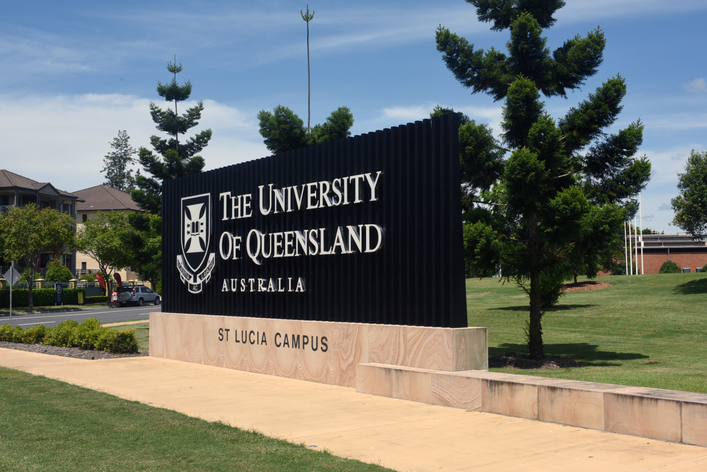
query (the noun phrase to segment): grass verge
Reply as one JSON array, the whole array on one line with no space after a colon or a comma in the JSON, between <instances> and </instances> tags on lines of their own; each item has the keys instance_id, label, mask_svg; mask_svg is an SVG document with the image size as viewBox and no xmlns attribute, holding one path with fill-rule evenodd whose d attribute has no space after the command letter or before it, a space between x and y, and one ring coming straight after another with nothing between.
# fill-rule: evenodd
<instances>
[{"instance_id":1,"label":"grass verge","mask_svg":"<svg viewBox=\"0 0 707 472\"><path fill-rule=\"evenodd\" d=\"M491 369L495 371L577 380L707 393L707 311L707 273L600 277L596 281L610 283L611 287L597 290L567 293L561 298L558 306L543 316L545 355L564 356L587 363L588 367L538 370ZM467 284L467 302L469 326L489 327L489 355L507 352L528 353L523 331L528 318L528 297L514 284L501 284L498 279L468 279Z\"/></svg>"},{"instance_id":2,"label":"grass verge","mask_svg":"<svg viewBox=\"0 0 707 472\"><path fill-rule=\"evenodd\" d=\"M139 349L144 350L149 350L149 321L144 319L144 322L133 324L128 324L131 322L121 322L111 323L111 325L106 327L119 331L126 328L133 329L139 344Z\"/></svg>"},{"instance_id":3,"label":"grass verge","mask_svg":"<svg viewBox=\"0 0 707 472\"><path fill-rule=\"evenodd\" d=\"M119 470L142 471L184 470L195 471L381 471L389 469L337 457L330 454L217 423L211 423L174 412L120 399L110 395L0 367L0 469L10 471L34 471L38 470L69 471Z\"/></svg>"}]
</instances>

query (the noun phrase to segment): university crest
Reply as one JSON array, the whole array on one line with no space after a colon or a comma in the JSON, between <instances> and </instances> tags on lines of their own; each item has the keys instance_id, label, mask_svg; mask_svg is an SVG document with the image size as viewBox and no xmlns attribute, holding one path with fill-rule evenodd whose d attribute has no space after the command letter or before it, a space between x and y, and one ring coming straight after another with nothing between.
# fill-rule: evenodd
<instances>
[{"instance_id":1,"label":"university crest","mask_svg":"<svg viewBox=\"0 0 707 472\"><path fill-rule=\"evenodd\" d=\"M211 215L211 202L210 193L181 198L181 246L182 254L177 256L177 266L182 282L187 284L189 292L196 294L201 292L204 284L210 280L212 272L215 266L215 252L209 253L212 228Z\"/></svg>"}]
</instances>

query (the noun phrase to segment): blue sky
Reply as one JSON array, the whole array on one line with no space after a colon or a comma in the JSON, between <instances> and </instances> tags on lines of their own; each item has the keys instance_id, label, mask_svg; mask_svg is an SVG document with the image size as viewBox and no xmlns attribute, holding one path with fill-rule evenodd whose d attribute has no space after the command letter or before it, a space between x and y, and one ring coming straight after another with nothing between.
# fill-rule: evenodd
<instances>
[{"instance_id":1,"label":"blue sky","mask_svg":"<svg viewBox=\"0 0 707 472\"><path fill-rule=\"evenodd\" d=\"M242 1L42 1L30 1L5 4L0 19L0 115L1 167L70 192L103 183L103 158L118 130L127 130L133 147L149 146L149 136L157 133L149 115L149 101L167 106L155 92L156 83L172 79L165 66L176 55L184 69L177 79L193 83L192 99L204 101L205 111L198 129L212 128L212 143L202 152L208 170L269 155L258 132L257 112L280 104L290 108L307 122L306 25L299 14L308 4L288 0ZM426 118L436 104L457 109L498 131L502 104L482 95L473 95L453 78L435 47L434 32L440 24L463 36L478 47L504 49L509 32L494 32L476 19L474 7L461 0L406 0L340 2L324 0L308 3L315 16L310 24L312 124L323 122L338 106L349 106L355 118L352 134L357 135ZM567 0L567 5L556 14L557 24L546 32L551 50L573 36L601 27L608 41L599 73L567 98L546 99L546 109L557 119L607 79L620 73L627 81L628 93L614 131L639 118L646 125L640 155L646 154L653 164L653 177L642 196L643 226L672 233L680 230L669 224L673 216L669 200L678 193L676 184L691 149L707 151L707 35L707 3L703 0Z\"/></svg>"}]
</instances>

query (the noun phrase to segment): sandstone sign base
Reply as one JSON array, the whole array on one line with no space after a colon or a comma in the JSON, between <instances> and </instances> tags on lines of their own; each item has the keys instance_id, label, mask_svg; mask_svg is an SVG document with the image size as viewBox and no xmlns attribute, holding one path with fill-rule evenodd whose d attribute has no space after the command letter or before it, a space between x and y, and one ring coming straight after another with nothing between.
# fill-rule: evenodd
<instances>
[{"instance_id":1,"label":"sandstone sign base","mask_svg":"<svg viewBox=\"0 0 707 472\"><path fill-rule=\"evenodd\" d=\"M707 395L703 394L519 375L488 372L487 328L442 328L268 319L165 313L150 313L150 356L357 388L362 393L491 413L707 447Z\"/></svg>"},{"instance_id":2,"label":"sandstone sign base","mask_svg":"<svg viewBox=\"0 0 707 472\"><path fill-rule=\"evenodd\" d=\"M274 319L168 313L150 313L150 356L344 386L357 387L357 365L371 363L450 372L488 369L487 328L444 328Z\"/></svg>"}]
</instances>

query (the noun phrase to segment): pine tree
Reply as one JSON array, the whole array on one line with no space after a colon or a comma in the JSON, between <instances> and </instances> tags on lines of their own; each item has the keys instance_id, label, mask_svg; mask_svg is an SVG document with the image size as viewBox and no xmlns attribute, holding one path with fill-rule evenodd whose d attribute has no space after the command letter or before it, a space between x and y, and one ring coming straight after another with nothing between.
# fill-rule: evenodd
<instances>
[{"instance_id":1,"label":"pine tree","mask_svg":"<svg viewBox=\"0 0 707 472\"><path fill-rule=\"evenodd\" d=\"M619 76L609 79L584 101L556 122L546 111L540 95L565 97L596 73L603 59L604 33L598 28L585 37L575 36L553 52L549 50L542 30L555 24L554 13L566 3L560 0L466 0L476 7L479 20L493 23L492 30L510 30L507 55L496 49L475 50L473 44L440 26L436 34L437 46L447 66L461 83L476 93L487 93L497 100L504 100L502 128L503 147L497 143L495 148L510 151L497 185L481 195L488 205L477 205L477 215L465 226L465 237L472 265L481 272L493 272L500 264L505 278L515 281L529 296L528 346L531 357L538 358L544 355L541 320L543 313L558 300L564 280L580 267L590 272L596 269L596 260L614 244L626 213L634 210L632 196L645 186L650 176L650 164L645 157L637 159L633 157L641 143L643 127L639 120L615 134L605 134L617 118L626 89L625 81ZM480 140L479 149L472 143L469 153L476 155L489 148L487 140Z\"/></svg>"},{"instance_id":2,"label":"pine tree","mask_svg":"<svg viewBox=\"0 0 707 472\"><path fill-rule=\"evenodd\" d=\"M179 114L178 104L189 99L193 87L188 80L183 86L178 84L176 75L183 70L181 64L177 65L175 57L175 63L168 63L167 68L174 76L168 84L158 82L157 93L167 101L172 102L175 109L163 110L154 103L150 103L150 113L159 130L168 134L170 139L162 139L156 136L151 136L151 144L158 155L143 147L139 148L139 162L152 177L138 174L135 179L137 188L131 192L131 198L149 214L130 214L129 221L132 230L125 233L123 237L132 252L132 265L143 279L150 280L153 289L159 290L161 281L161 211L162 181L185 176L201 172L205 164L204 159L198 155L208 143L212 136L212 131L207 129L184 141L179 138L198 124L204 107L201 101L195 106L187 109L183 114Z\"/></svg>"},{"instance_id":3,"label":"pine tree","mask_svg":"<svg viewBox=\"0 0 707 472\"><path fill-rule=\"evenodd\" d=\"M106 180L105 185L125 192L129 192L135 188L135 179L132 174L132 170L127 167L135 163L136 159L132 156L138 152L129 144L129 137L125 130L119 130L117 137L114 138L110 145L115 150L108 153L104 158L104 166L101 172L106 172Z\"/></svg>"},{"instance_id":4,"label":"pine tree","mask_svg":"<svg viewBox=\"0 0 707 472\"><path fill-rule=\"evenodd\" d=\"M154 103L150 103L150 113L159 130L170 135L169 139L162 139L157 136L151 136L151 144L158 155L143 147L139 148L139 162L151 177L138 173L135 180L137 188L131 192L132 199L151 214L161 215L161 185L162 181L201 172L205 164L204 159L198 155L208 143L212 136L212 131L207 129L180 143L180 135L184 135L192 128L198 125L204 107L202 102L198 102L196 106L189 108L180 116L178 109L178 103L189 99L193 87L189 81L180 86L177 81L177 74L182 71L182 65L176 63L168 63L167 68L173 75L171 82L164 84L158 82L157 93L167 101L172 102L175 108L163 110Z\"/></svg>"},{"instance_id":5,"label":"pine tree","mask_svg":"<svg viewBox=\"0 0 707 472\"><path fill-rule=\"evenodd\" d=\"M307 132L302 119L290 109L281 105L277 105L272 112L261 110L257 116L260 128L259 133L263 136L266 147L274 154L293 150L312 145L343 139L351 135L350 130L354 122L353 115L348 107L343 106L332 112L323 124L317 124L311 129L311 133Z\"/></svg>"}]
</instances>

